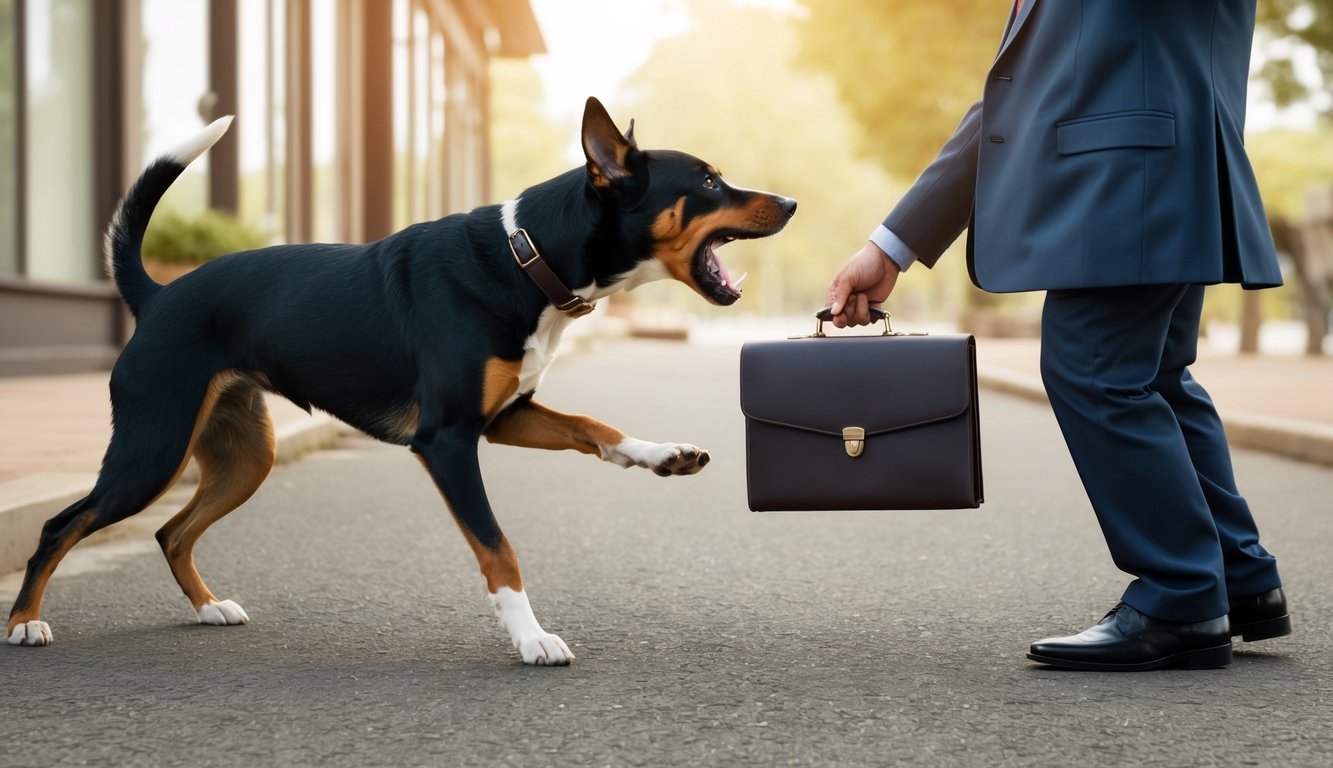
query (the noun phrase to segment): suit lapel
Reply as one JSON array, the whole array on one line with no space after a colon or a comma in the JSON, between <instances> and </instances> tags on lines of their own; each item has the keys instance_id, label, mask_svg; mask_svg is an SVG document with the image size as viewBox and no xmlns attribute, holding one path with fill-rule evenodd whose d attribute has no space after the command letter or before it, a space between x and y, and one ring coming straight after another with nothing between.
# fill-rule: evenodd
<instances>
[{"instance_id":1,"label":"suit lapel","mask_svg":"<svg viewBox=\"0 0 1333 768\"><path fill-rule=\"evenodd\" d=\"M1005 52L1013 40L1020 34L1022 26L1030 15L1033 8L1040 0L1024 0L1023 6L1016 16L1011 14L1010 22L1006 29L1001 47L996 57L997 61Z\"/></svg>"}]
</instances>

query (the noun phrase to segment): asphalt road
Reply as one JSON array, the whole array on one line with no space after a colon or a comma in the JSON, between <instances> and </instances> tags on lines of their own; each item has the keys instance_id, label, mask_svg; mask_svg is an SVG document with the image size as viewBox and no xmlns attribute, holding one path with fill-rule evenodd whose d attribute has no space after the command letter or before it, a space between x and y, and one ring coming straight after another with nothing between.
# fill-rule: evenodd
<instances>
[{"instance_id":1,"label":"asphalt road","mask_svg":"<svg viewBox=\"0 0 1333 768\"><path fill-rule=\"evenodd\" d=\"M744 499L743 422L738 410L735 348L618 342L558 362L539 394L551 407L595 415L642 439L694 442L710 449L715 460L698 476L664 479L642 469L623 470L582 455L483 446L483 467L498 517L517 550L537 617L579 656L570 668L525 668L493 617L474 560L419 464L406 451L357 438L276 471L252 501L209 531L197 557L212 590L243 605L253 623L234 628L198 627L142 521L117 542L76 549L52 583L45 606L56 644L40 650L0 646L0 765L1052 765L1329 765L1333 760L1333 592L1332 471L1253 454L1237 455L1238 475L1284 572L1297 630L1293 637L1240 647L1229 670L1122 674L1056 672L1024 660L1029 641L1083 629L1114 604L1127 579L1112 567L1052 418L1044 407L1001 396L982 396L987 502L981 511L751 514ZM0 604L6 612L18 581L0 579Z\"/></svg>"}]
</instances>

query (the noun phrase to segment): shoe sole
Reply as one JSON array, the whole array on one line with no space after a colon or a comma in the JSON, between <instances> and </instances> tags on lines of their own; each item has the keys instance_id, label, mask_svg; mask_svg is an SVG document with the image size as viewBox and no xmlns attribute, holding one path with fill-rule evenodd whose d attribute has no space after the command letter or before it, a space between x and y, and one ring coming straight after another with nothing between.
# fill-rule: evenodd
<instances>
[{"instance_id":1,"label":"shoe sole","mask_svg":"<svg viewBox=\"0 0 1333 768\"><path fill-rule=\"evenodd\" d=\"M1054 667L1077 670L1122 672L1145 671L1168 668L1203 669L1221 668L1230 664L1232 660L1232 647L1229 641L1227 644L1208 648L1191 650L1143 662L1119 664L1074 660L1028 653L1026 658Z\"/></svg>"},{"instance_id":2,"label":"shoe sole","mask_svg":"<svg viewBox=\"0 0 1333 768\"><path fill-rule=\"evenodd\" d=\"M1240 625L1233 625L1231 629L1231 636L1240 636L1244 642L1253 642L1285 636L1292 634L1292 626L1289 614L1276 618Z\"/></svg>"}]
</instances>

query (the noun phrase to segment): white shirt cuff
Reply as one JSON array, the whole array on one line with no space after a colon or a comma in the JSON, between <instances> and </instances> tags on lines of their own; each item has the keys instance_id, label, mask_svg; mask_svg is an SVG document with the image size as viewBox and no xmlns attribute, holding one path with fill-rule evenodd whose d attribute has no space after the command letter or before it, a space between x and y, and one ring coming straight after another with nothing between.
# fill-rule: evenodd
<instances>
[{"instance_id":1,"label":"white shirt cuff","mask_svg":"<svg viewBox=\"0 0 1333 768\"><path fill-rule=\"evenodd\" d=\"M899 267L901 271L905 271L918 260L917 256L895 233L881 224L868 238L872 242L891 258Z\"/></svg>"}]
</instances>

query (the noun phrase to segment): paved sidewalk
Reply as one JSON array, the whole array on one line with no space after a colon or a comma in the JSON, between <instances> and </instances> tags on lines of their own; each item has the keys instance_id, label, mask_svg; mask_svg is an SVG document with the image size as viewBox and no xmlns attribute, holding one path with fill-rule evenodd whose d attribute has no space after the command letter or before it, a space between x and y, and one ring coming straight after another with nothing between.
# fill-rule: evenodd
<instances>
[{"instance_id":1,"label":"paved sidewalk","mask_svg":"<svg viewBox=\"0 0 1333 768\"><path fill-rule=\"evenodd\" d=\"M110 435L110 409L107 391L108 373L36 377L0 378L0 572L21 568L32 548L41 523L90 489ZM1244 356L1212 353L1203 355L1192 369L1216 401L1234 447L1268 451L1288 457L1333 466L1333 359L1280 355ZM984 387L1036 399L1044 399L1038 368L1038 341L982 338L978 341L979 377ZM279 438L279 463L331 443L346 427L324 414L309 415L279 396L268 397Z\"/></svg>"}]
</instances>

